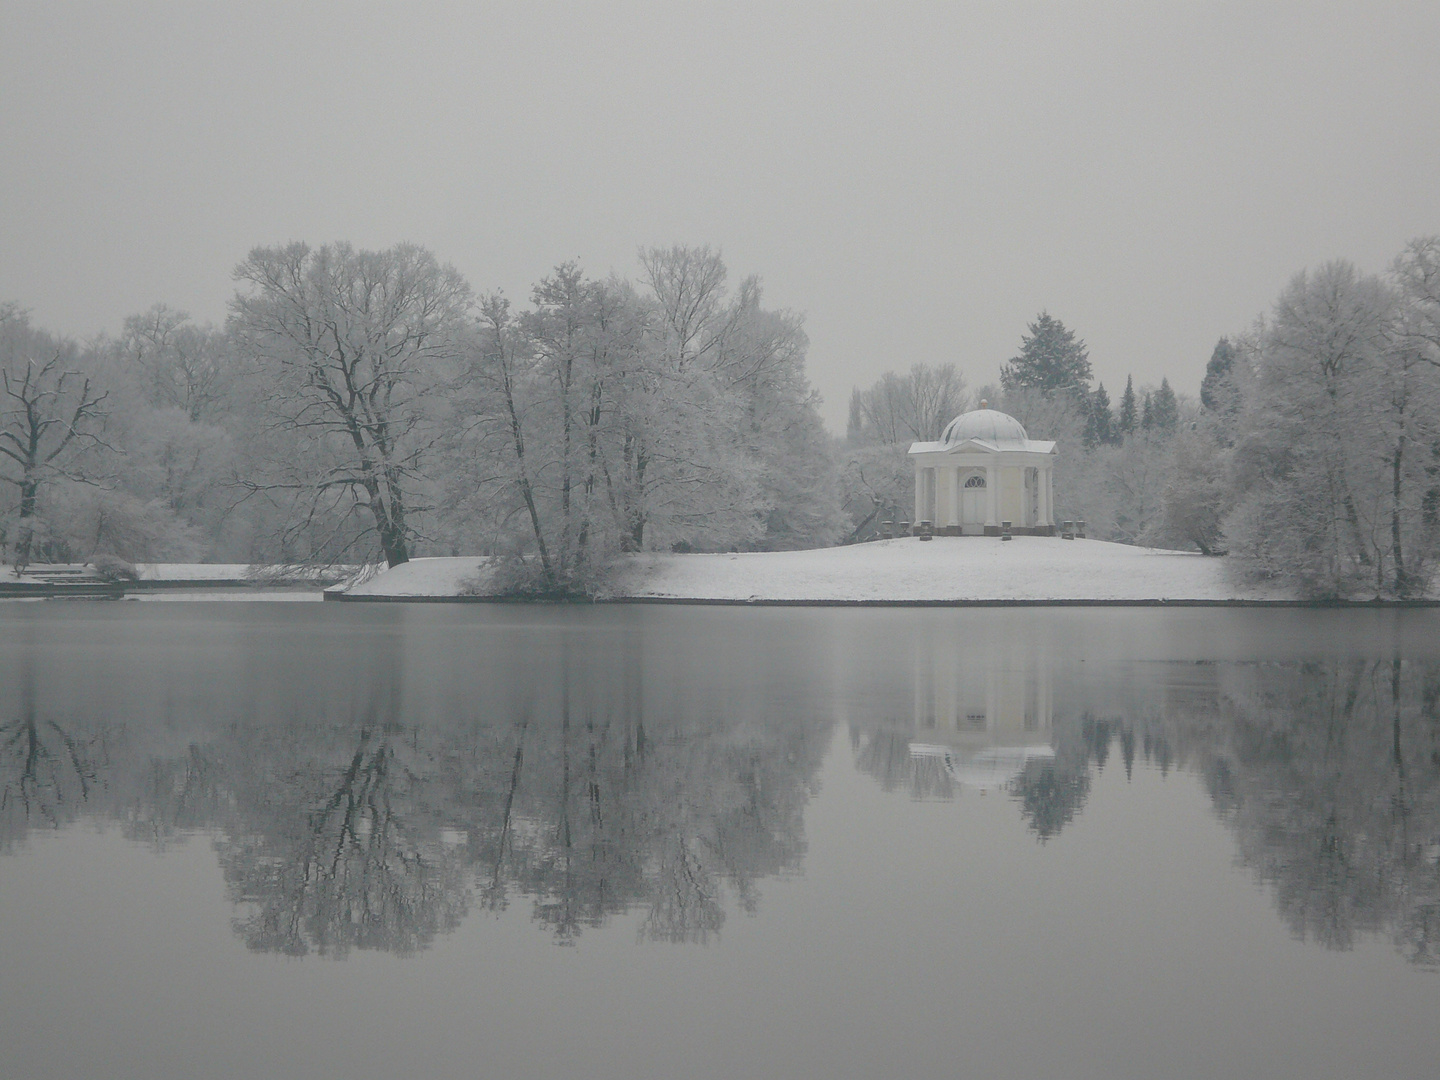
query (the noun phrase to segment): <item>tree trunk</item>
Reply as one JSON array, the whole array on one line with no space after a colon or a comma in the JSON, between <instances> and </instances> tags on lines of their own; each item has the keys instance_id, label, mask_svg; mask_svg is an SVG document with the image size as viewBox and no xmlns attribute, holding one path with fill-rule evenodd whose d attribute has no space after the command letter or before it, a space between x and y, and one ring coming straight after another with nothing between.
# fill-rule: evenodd
<instances>
[{"instance_id":1,"label":"tree trunk","mask_svg":"<svg viewBox=\"0 0 1440 1080\"><path fill-rule=\"evenodd\" d=\"M528 511L541 560L545 581L552 589L556 584L556 578L544 538L543 530L526 469L523 431L515 402L510 370L502 355L499 360L501 366L503 391L510 423L512 446L516 456L519 486Z\"/></svg>"},{"instance_id":2,"label":"tree trunk","mask_svg":"<svg viewBox=\"0 0 1440 1080\"><path fill-rule=\"evenodd\" d=\"M20 499L18 520L19 528L15 559L16 572L22 571L29 564L32 552L33 536L33 522L37 504L38 480L28 475L29 470L19 486L20 492Z\"/></svg>"},{"instance_id":3,"label":"tree trunk","mask_svg":"<svg viewBox=\"0 0 1440 1080\"><path fill-rule=\"evenodd\" d=\"M634 551L643 551L644 531L646 522L642 503L643 497L646 460L644 452L640 449L636 455L635 486L636 497L631 509L631 540Z\"/></svg>"},{"instance_id":4,"label":"tree trunk","mask_svg":"<svg viewBox=\"0 0 1440 1080\"><path fill-rule=\"evenodd\" d=\"M562 367L561 390L562 425L561 486L561 515L562 529L559 556L560 560L559 573L568 579L572 561L572 547L574 534L571 503L573 432L574 425L571 398L571 387L573 379L573 354L571 350L571 343L567 341L565 359Z\"/></svg>"},{"instance_id":5,"label":"tree trunk","mask_svg":"<svg viewBox=\"0 0 1440 1080\"><path fill-rule=\"evenodd\" d=\"M1402 464L1406 438L1402 403L1400 417L1400 428L1396 447L1392 460L1392 494L1391 527L1392 554L1395 565L1395 590L1398 596L1405 597L1409 591L1409 585L1404 563L1402 544L1401 521L1402 475Z\"/></svg>"},{"instance_id":6,"label":"tree trunk","mask_svg":"<svg viewBox=\"0 0 1440 1080\"><path fill-rule=\"evenodd\" d=\"M1360 563L1364 566L1371 566L1371 559L1362 527L1351 495L1347 486L1344 490L1343 505L1346 519L1351 529Z\"/></svg>"}]
</instances>

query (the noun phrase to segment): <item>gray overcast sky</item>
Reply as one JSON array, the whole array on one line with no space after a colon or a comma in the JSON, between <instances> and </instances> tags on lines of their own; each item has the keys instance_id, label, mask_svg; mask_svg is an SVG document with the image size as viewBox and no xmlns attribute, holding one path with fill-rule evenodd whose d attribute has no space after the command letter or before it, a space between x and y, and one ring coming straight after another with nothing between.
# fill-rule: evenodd
<instances>
[{"instance_id":1,"label":"gray overcast sky","mask_svg":"<svg viewBox=\"0 0 1440 1080\"><path fill-rule=\"evenodd\" d=\"M1044 307L1087 340L1096 372L1116 397L1127 373L1194 393L1215 340L1266 310L1294 271L1339 256L1380 271L1410 237L1440 230L1440 3L1034 4L391 4L34 4L0 0L0 298L21 301L42 326L83 338L161 300L208 320L223 319L234 267L255 244L343 239L368 248L414 240L460 268L479 291L502 287L517 303L554 263L575 258L591 273L636 275L638 245L707 242L722 248L733 277L759 273L770 304L806 312L811 373L832 428L842 431L849 388L915 362L957 361L972 386L990 380Z\"/></svg>"}]
</instances>

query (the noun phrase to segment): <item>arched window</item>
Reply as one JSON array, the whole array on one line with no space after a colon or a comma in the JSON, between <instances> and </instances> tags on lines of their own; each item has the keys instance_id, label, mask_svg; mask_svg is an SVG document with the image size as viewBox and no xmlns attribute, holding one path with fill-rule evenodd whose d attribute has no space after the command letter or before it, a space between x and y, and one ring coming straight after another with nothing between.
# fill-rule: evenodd
<instances>
[{"instance_id":1,"label":"arched window","mask_svg":"<svg viewBox=\"0 0 1440 1080\"><path fill-rule=\"evenodd\" d=\"M964 484L964 488L969 489L982 489L986 487L986 480L984 476L979 474L968 477Z\"/></svg>"}]
</instances>

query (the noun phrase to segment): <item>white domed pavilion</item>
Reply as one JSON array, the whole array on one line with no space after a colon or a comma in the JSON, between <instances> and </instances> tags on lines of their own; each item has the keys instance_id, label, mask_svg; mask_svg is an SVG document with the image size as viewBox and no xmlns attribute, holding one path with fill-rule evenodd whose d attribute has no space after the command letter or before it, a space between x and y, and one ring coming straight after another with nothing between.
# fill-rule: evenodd
<instances>
[{"instance_id":1,"label":"white domed pavilion","mask_svg":"<svg viewBox=\"0 0 1440 1080\"><path fill-rule=\"evenodd\" d=\"M945 429L939 442L914 442L908 451L915 468L915 522L929 521L936 535L1000 535L1002 522L1011 522L1011 532L1020 535L1051 535L1055 534L1053 480L1055 442L1030 440L1022 424L1012 416L986 407L982 400L981 408L956 417Z\"/></svg>"}]
</instances>

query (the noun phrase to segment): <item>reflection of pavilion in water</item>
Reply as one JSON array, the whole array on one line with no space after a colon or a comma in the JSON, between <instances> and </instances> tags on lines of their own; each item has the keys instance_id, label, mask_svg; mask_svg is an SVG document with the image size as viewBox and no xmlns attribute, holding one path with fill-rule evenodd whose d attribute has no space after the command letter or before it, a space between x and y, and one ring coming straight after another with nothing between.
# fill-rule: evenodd
<instances>
[{"instance_id":1,"label":"reflection of pavilion in water","mask_svg":"<svg viewBox=\"0 0 1440 1080\"><path fill-rule=\"evenodd\" d=\"M998 649L992 641L972 650L952 640L925 639L914 652L906 692L892 685L884 713L852 726L852 742L857 750L857 764L888 788L907 788L915 795L951 797L966 788L983 791L1007 787L1027 768L1053 760L1054 715L1051 658L1042 643L1018 640Z\"/></svg>"},{"instance_id":2,"label":"reflection of pavilion in water","mask_svg":"<svg viewBox=\"0 0 1440 1080\"><path fill-rule=\"evenodd\" d=\"M964 654L943 657L933 648L916 657L913 680L912 721L917 740L944 744L960 750L974 750L1003 744L1026 745L1048 744L1053 724L1049 658L1025 652L1000 663L989 657Z\"/></svg>"},{"instance_id":3,"label":"reflection of pavilion in water","mask_svg":"<svg viewBox=\"0 0 1440 1080\"><path fill-rule=\"evenodd\" d=\"M958 789L994 790L1006 787L1022 773L1028 762L1054 758L1051 740L1053 725L1050 670L1033 652L1019 654L1016 662L998 663L963 653L952 658L939 656L934 648L916 657L910 753L918 771L939 766Z\"/></svg>"}]
</instances>

